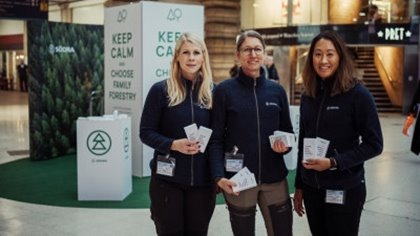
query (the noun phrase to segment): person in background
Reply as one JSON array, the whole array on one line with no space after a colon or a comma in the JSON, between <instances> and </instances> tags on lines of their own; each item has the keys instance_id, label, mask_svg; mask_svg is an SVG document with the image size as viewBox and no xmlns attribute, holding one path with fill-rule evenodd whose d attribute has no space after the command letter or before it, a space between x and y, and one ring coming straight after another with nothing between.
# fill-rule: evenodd
<instances>
[{"instance_id":1,"label":"person in background","mask_svg":"<svg viewBox=\"0 0 420 236\"><path fill-rule=\"evenodd\" d=\"M379 14L379 9L377 5L372 4L372 5L369 6L368 15L368 22L373 24L377 24L382 23L382 17L380 13Z\"/></svg>"},{"instance_id":2,"label":"person in background","mask_svg":"<svg viewBox=\"0 0 420 236\"><path fill-rule=\"evenodd\" d=\"M280 78L279 78L277 70L275 66L273 56L271 55L266 55L265 61L265 65L267 70L267 78L279 82Z\"/></svg>"},{"instance_id":3,"label":"person in background","mask_svg":"<svg viewBox=\"0 0 420 236\"><path fill-rule=\"evenodd\" d=\"M371 4L372 5L367 5L363 6L360 10L359 18L358 19L358 23L363 24L368 24L373 25L378 23L382 23L382 17L380 13L379 14L379 9L377 5Z\"/></svg>"},{"instance_id":4,"label":"person in background","mask_svg":"<svg viewBox=\"0 0 420 236\"><path fill-rule=\"evenodd\" d=\"M378 29L377 25L382 23L382 17L379 13L379 10L377 5L370 5L368 9L368 17L367 21L368 25L368 35L369 41L374 42Z\"/></svg>"},{"instance_id":5,"label":"person in background","mask_svg":"<svg viewBox=\"0 0 420 236\"><path fill-rule=\"evenodd\" d=\"M6 75L6 70L2 68L1 70L0 68L0 89L3 90L8 90L8 81Z\"/></svg>"},{"instance_id":6,"label":"person in background","mask_svg":"<svg viewBox=\"0 0 420 236\"><path fill-rule=\"evenodd\" d=\"M238 76L239 67L237 63L235 63L229 70L229 74L231 78L236 76L237 74Z\"/></svg>"},{"instance_id":7,"label":"person in background","mask_svg":"<svg viewBox=\"0 0 420 236\"><path fill-rule=\"evenodd\" d=\"M269 137L276 130L293 133L293 129L290 118L288 101L286 93L282 86L273 81L266 79L262 68L264 61L265 49L266 45L262 37L258 32L250 30L242 33L238 39L236 46L236 56L241 65L237 76L222 82L216 86L213 97L212 124L213 135L209 147L212 175L218 186L222 191L229 211L231 226L234 236L255 235L255 225L256 205L258 204L263 217L268 235L292 235L292 210L287 181L288 171L282 156L291 150L281 141L277 141L271 146ZM229 179L245 166L255 175L257 186L240 192L234 192L233 188L237 184Z\"/></svg>"},{"instance_id":8,"label":"person in background","mask_svg":"<svg viewBox=\"0 0 420 236\"><path fill-rule=\"evenodd\" d=\"M186 138L185 127L195 123L198 126L210 127L210 111L212 107L212 93L213 83L207 47L202 39L193 33L183 33L176 42L175 50L171 66L171 73L170 78L156 83L151 87L145 102L140 123L140 138L143 143L153 148L154 152L153 158L150 164L152 172L150 181L151 217L155 224L157 235L191 235L198 236L207 235L208 227L215 205L216 187L210 177L210 171L207 151L200 153L200 143Z\"/></svg>"},{"instance_id":9,"label":"person in background","mask_svg":"<svg viewBox=\"0 0 420 236\"><path fill-rule=\"evenodd\" d=\"M364 174L364 162L380 154L383 148L383 140L381 128L374 100L370 93L355 76L353 61L342 38L334 31L325 31L316 36L311 43L307 59L303 69L303 79L304 91L301 97L300 112L300 123L298 161L297 171L295 179L294 209L299 216L303 215L306 209L307 219L313 236L358 236L359 223L364 203L366 199L366 188ZM326 154L322 156L308 152L310 139L321 138L327 143L324 147Z\"/></svg>"},{"instance_id":10,"label":"person in background","mask_svg":"<svg viewBox=\"0 0 420 236\"><path fill-rule=\"evenodd\" d=\"M27 70L28 66L26 64L25 65L23 60L22 59L20 63L17 67L17 70L19 78L20 90L22 92L27 92L28 90L28 75Z\"/></svg>"},{"instance_id":11,"label":"person in background","mask_svg":"<svg viewBox=\"0 0 420 236\"><path fill-rule=\"evenodd\" d=\"M411 100L409 113L404 123L402 132L404 135L409 136L409 129L414 122L418 115L418 111L420 100L420 82L418 82L415 93ZM419 155L420 151L420 122L416 122L412 138L411 145L410 149L414 154Z\"/></svg>"}]
</instances>

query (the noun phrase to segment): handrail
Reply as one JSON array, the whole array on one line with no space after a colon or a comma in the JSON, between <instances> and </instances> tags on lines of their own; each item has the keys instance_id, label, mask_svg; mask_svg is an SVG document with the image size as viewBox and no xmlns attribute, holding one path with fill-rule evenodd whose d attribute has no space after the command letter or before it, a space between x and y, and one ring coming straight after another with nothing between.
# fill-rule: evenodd
<instances>
[{"instance_id":1,"label":"handrail","mask_svg":"<svg viewBox=\"0 0 420 236\"><path fill-rule=\"evenodd\" d=\"M377 57L381 66L381 71L383 71L385 73L386 77L391 84L394 84L396 81L393 80L391 76L390 76L385 68L382 57L380 54L375 51L374 54L378 56Z\"/></svg>"}]
</instances>

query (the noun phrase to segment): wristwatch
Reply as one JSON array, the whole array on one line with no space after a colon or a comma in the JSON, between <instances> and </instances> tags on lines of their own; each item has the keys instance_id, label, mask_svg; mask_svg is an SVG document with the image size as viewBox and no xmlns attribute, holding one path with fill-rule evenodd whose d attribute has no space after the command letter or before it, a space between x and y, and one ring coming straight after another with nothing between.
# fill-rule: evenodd
<instances>
[{"instance_id":1,"label":"wristwatch","mask_svg":"<svg viewBox=\"0 0 420 236\"><path fill-rule=\"evenodd\" d=\"M330 159L330 168L328 169L332 170L336 170L337 168L337 162L335 158L333 157L328 158Z\"/></svg>"}]
</instances>

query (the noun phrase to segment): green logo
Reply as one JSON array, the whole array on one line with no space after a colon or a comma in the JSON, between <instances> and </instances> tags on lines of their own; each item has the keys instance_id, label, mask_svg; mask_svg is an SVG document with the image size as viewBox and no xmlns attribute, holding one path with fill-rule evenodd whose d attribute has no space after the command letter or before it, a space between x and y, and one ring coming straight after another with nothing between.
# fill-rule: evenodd
<instances>
[{"instance_id":1,"label":"green logo","mask_svg":"<svg viewBox=\"0 0 420 236\"><path fill-rule=\"evenodd\" d=\"M100 156L106 154L111 148L111 137L105 132L100 130L96 130L89 134L89 135L87 139L87 146L90 152L95 155Z\"/></svg>"},{"instance_id":2,"label":"green logo","mask_svg":"<svg viewBox=\"0 0 420 236\"><path fill-rule=\"evenodd\" d=\"M124 128L123 138L124 152L126 152L126 154L129 150L130 144L129 146L130 142L129 142L131 137L130 137L128 128L126 128L125 130Z\"/></svg>"},{"instance_id":3,"label":"green logo","mask_svg":"<svg viewBox=\"0 0 420 236\"><path fill-rule=\"evenodd\" d=\"M182 16L182 10L178 8L174 8L176 9L170 9L168 13L167 18L169 21L173 21L174 20L179 21L179 20Z\"/></svg>"}]
</instances>

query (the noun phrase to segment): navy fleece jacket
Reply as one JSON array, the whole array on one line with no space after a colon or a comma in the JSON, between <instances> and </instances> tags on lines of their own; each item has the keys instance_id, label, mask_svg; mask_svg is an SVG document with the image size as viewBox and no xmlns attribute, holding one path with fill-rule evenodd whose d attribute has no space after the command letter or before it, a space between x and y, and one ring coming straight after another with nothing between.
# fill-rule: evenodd
<instances>
[{"instance_id":1,"label":"navy fleece jacket","mask_svg":"<svg viewBox=\"0 0 420 236\"><path fill-rule=\"evenodd\" d=\"M209 147L211 165L213 178L224 177L229 178L235 174L231 172L225 172L224 159L224 153L232 151L235 144L239 149L238 153L244 154L244 164L255 176L257 183L274 183L282 180L287 176L288 172L282 155L273 151L270 146L269 137L274 131L278 130L293 133L293 129L290 118L289 109L289 105L285 91L278 83L271 81L262 76L256 79L247 76L240 70L238 76L224 81L217 86L214 91L214 101L212 113L212 127L213 133Z\"/></svg>"},{"instance_id":2,"label":"navy fleece jacket","mask_svg":"<svg viewBox=\"0 0 420 236\"><path fill-rule=\"evenodd\" d=\"M150 164L152 172L156 174L156 165L157 155L164 155L168 154L176 159L175 175L171 177L160 175L155 176L168 181L191 186L205 186L213 183L210 177L210 170L207 152L193 155L188 155L175 151L170 150L172 142L176 139L187 138L183 127L196 123L198 127L203 126L210 128L210 111L197 103L197 88L193 89L191 81L184 80L187 90L187 97L183 102L175 106L168 107L168 94L165 80L154 84L151 88L147 96L144 106L140 124L140 138L143 143L155 149L153 158Z\"/></svg>"},{"instance_id":3,"label":"navy fleece jacket","mask_svg":"<svg viewBox=\"0 0 420 236\"><path fill-rule=\"evenodd\" d=\"M373 97L367 89L362 84L358 84L347 92L330 97L331 85L331 81L318 79L320 84L316 99L303 94L301 98L300 113L300 121L299 144L297 173L295 184L295 188L302 188L305 184L313 188L322 189L349 189L356 186L365 181L364 176L364 162L380 154L383 148L383 138L377 111ZM303 138L323 138L330 141L329 147L327 153L327 157L334 157L338 164L338 170L326 170L320 172L303 168L301 162L303 158Z\"/></svg>"}]
</instances>

